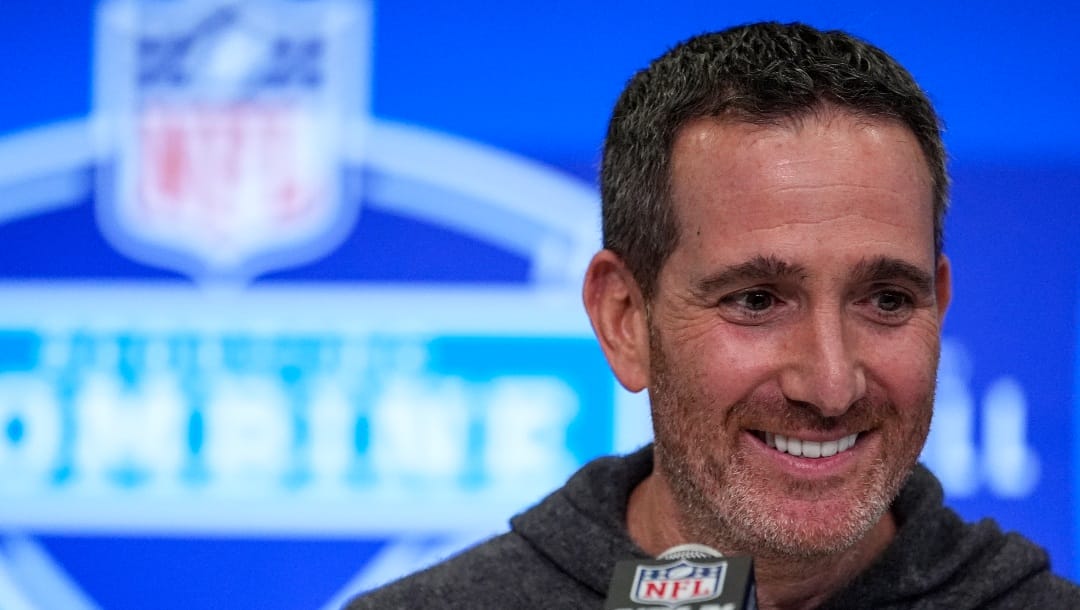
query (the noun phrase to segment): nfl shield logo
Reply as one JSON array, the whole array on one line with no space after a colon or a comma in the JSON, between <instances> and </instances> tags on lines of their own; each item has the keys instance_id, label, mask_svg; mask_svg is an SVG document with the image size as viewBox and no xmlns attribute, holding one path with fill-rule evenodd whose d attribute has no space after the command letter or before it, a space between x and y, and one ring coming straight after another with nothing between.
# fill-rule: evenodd
<instances>
[{"instance_id":1,"label":"nfl shield logo","mask_svg":"<svg viewBox=\"0 0 1080 610\"><path fill-rule=\"evenodd\" d=\"M107 237L129 256L207 279L245 279L268 269L311 260L333 247L347 234L356 215L356 197L346 194L342 148L347 129L359 122L362 77L366 77L364 40L369 16L356 3L279 1L234 3L208 0L164 3L114 0L102 6L98 24L96 119L102 160L97 197L99 223Z\"/></svg>"},{"instance_id":2,"label":"nfl shield logo","mask_svg":"<svg viewBox=\"0 0 1080 610\"><path fill-rule=\"evenodd\" d=\"M634 602L643 604L662 605L673 607L699 601L714 599L722 593L728 563L724 560L713 562L683 560L657 566L637 566L631 590L630 599Z\"/></svg>"}]
</instances>

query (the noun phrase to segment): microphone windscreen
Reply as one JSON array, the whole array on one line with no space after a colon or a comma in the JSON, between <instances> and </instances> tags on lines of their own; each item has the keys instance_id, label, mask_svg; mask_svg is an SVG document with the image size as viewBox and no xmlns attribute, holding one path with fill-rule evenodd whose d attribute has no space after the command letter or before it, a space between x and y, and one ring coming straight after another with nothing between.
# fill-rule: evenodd
<instances>
[{"instance_id":1,"label":"microphone windscreen","mask_svg":"<svg viewBox=\"0 0 1080 610\"><path fill-rule=\"evenodd\" d=\"M697 543L684 543L668 549L656 557L659 559L707 559L723 557L721 552L709 546Z\"/></svg>"},{"instance_id":2,"label":"microphone windscreen","mask_svg":"<svg viewBox=\"0 0 1080 610\"><path fill-rule=\"evenodd\" d=\"M716 550L701 544L685 544L667 550L655 559L621 561L616 564L605 605L605 610L645 610L649 608L677 608L681 610L757 610L756 595L753 572L752 558L745 556L724 557Z\"/></svg>"}]
</instances>

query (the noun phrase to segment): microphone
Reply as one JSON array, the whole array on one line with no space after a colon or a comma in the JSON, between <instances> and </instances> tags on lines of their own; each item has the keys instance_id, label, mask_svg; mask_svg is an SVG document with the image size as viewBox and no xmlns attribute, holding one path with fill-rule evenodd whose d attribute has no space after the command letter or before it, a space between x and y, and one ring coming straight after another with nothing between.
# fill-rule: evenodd
<instances>
[{"instance_id":1,"label":"microphone","mask_svg":"<svg viewBox=\"0 0 1080 610\"><path fill-rule=\"evenodd\" d=\"M616 564L605 603L604 610L646 610L650 608L664 608L670 610L757 610L757 605L752 560L749 556L723 557L721 553L705 545L693 543L675 546L654 559L621 561Z\"/></svg>"}]
</instances>

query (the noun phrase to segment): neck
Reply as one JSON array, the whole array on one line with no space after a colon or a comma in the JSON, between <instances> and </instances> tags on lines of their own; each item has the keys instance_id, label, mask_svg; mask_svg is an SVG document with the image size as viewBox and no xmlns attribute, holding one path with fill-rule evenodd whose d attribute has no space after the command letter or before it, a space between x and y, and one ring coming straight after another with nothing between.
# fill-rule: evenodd
<instances>
[{"instance_id":1,"label":"neck","mask_svg":"<svg viewBox=\"0 0 1080 610\"><path fill-rule=\"evenodd\" d=\"M718 549L726 555L753 555L758 604L761 610L807 610L818 607L870 565L895 537L896 525L891 512L887 512L854 546L837 553L810 558L768 553L721 544ZM627 525L630 536L645 552L655 556L678 544L709 541L692 540L680 525L682 520L670 491L655 471L632 491L627 508Z\"/></svg>"}]
</instances>

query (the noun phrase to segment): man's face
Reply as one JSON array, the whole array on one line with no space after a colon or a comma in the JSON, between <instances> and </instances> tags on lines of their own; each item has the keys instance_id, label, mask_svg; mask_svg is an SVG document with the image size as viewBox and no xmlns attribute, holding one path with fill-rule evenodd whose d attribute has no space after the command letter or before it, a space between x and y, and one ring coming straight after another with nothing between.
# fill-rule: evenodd
<instances>
[{"instance_id":1,"label":"man's face","mask_svg":"<svg viewBox=\"0 0 1080 610\"><path fill-rule=\"evenodd\" d=\"M930 176L914 135L898 124L832 111L782 125L766 127L704 119L686 125L673 146L672 195L680 227L680 241L663 268L649 317L650 388L655 429L657 474L665 481L679 507L682 530L689 538L744 552L810 556L847 549L877 524L921 451L930 423L942 317L949 296L947 261L935 257Z\"/></svg>"}]
</instances>

